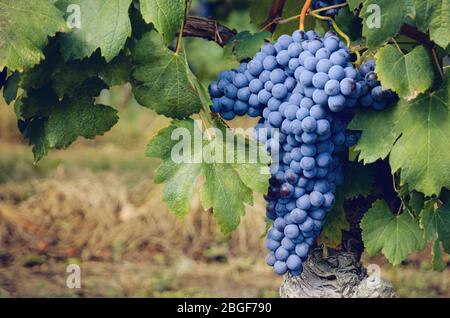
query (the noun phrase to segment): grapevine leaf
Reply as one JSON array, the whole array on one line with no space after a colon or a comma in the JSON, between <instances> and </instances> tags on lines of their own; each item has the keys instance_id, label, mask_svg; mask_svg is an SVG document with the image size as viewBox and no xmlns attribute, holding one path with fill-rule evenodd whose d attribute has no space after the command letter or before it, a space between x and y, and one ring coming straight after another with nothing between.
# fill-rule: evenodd
<instances>
[{"instance_id":1,"label":"grapevine leaf","mask_svg":"<svg viewBox=\"0 0 450 318\"><path fill-rule=\"evenodd\" d=\"M181 28L183 22L185 9L185 0L140 0L140 10L145 21L154 25L160 34L164 37L167 46L174 38L176 34Z\"/></svg>"},{"instance_id":2,"label":"grapevine leaf","mask_svg":"<svg viewBox=\"0 0 450 318\"><path fill-rule=\"evenodd\" d=\"M55 65L51 71L50 80L55 91L60 99L65 96L63 95L72 96L75 91L83 82L89 78L96 77L100 70L104 68L106 63L102 59L97 56L80 60L76 60L65 62L61 60Z\"/></svg>"},{"instance_id":3,"label":"grapevine leaf","mask_svg":"<svg viewBox=\"0 0 450 318\"><path fill-rule=\"evenodd\" d=\"M118 55L124 46L127 39L131 34L131 25L128 12L132 0L58 0L57 5L63 12L67 12L69 6L77 5L80 9L81 17L81 27L77 29L73 29L72 33L64 34L61 41L62 45L62 54L66 60L73 59L81 59L91 56L99 47L103 56L108 62ZM68 13L68 18L75 13Z\"/></svg>"},{"instance_id":4,"label":"grapevine leaf","mask_svg":"<svg viewBox=\"0 0 450 318\"><path fill-rule=\"evenodd\" d=\"M347 0L347 3L350 9L350 10L354 11L356 9L360 7L361 3L363 3L364 0Z\"/></svg>"},{"instance_id":5,"label":"grapevine leaf","mask_svg":"<svg viewBox=\"0 0 450 318\"><path fill-rule=\"evenodd\" d=\"M201 133L193 121L190 120L174 121L170 126L162 130L152 139L148 145L146 155L150 157L155 157L163 160L163 162L156 172L155 183L166 183L163 194L163 198L170 208L177 216L182 217L188 213L191 199L201 172L201 163L188 162L184 163L175 163L172 159L172 151L179 142L178 139L172 139L172 134L177 131L183 132L192 137L196 133L201 135ZM191 145L192 141L187 138L182 140L180 145L186 149L198 152L202 150L202 145L200 145L200 150L195 150ZM191 153L194 158L196 153Z\"/></svg>"},{"instance_id":6,"label":"grapevine leaf","mask_svg":"<svg viewBox=\"0 0 450 318\"><path fill-rule=\"evenodd\" d=\"M99 77L109 86L115 86L124 84L128 82L130 74L131 64L130 62L124 54L120 54L104 67L99 71Z\"/></svg>"},{"instance_id":7,"label":"grapevine leaf","mask_svg":"<svg viewBox=\"0 0 450 318\"><path fill-rule=\"evenodd\" d=\"M444 248L446 252L450 252L450 202L446 202L439 208L435 209L434 205L435 204L431 201L426 204L426 206L420 215L420 220L421 226L424 230L426 239L431 240L437 237L443 244Z\"/></svg>"},{"instance_id":8,"label":"grapevine leaf","mask_svg":"<svg viewBox=\"0 0 450 318\"><path fill-rule=\"evenodd\" d=\"M266 193L269 175L262 175L261 169L265 166L260 163L251 163L243 165L232 159L230 163L226 163L228 149L220 137L208 141L202 140L198 141L197 138L202 138L203 134L196 122L190 119L173 122L169 127L162 130L152 139L147 148L147 156L162 159L163 163L157 170L155 179L156 183L165 183L163 199L168 203L169 207L177 216L182 217L188 213L191 199L200 175L204 177L204 183L201 190L202 205L206 209L211 209L223 233L228 233L235 229L240 222L240 218L245 212L244 203L253 204L253 191L262 191ZM238 144L238 148L233 151L231 158L234 159L236 154L242 151L246 153L253 150L246 144Z\"/></svg>"},{"instance_id":9,"label":"grapevine leaf","mask_svg":"<svg viewBox=\"0 0 450 318\"><path fill-rule=\"evenodd\" d=\"M415 213L417 213L423 210L424 206L424 202L425 198L423 194L419 192L415 191L412 191L410 194L410 198L408 204Z\"/></svg>"},{"instance_id":10,"label":"grapevine leaf","mask_svg":"<svg viewBox=\"0 0 450 318\"><path fill-rule=\"evenodd\" d=\"M416 16L415 20L419 29L425 32L429 31L431 40L443 48L447 48L450 41L450 0L414 0L416 9Z\"/></svg>"},{"instance_id":11,"label":"grapevine leaf","mask_svg":"<svg viewBox=\"0 0 450 318\"><path fill-rule=\"evenodd\" d=\"M443 259L442 254L441 247L441 243L439 240L435 240L432 247L432 265L433 269L438 271L442 271L446 268L446 264Z\"/></svg>"},{"instance_id":12,"label":"grapevine leaf","mask_svg":"<svg viewBox=\"0 0 450 318\"><path fill-rule=\"evenodd\" d=\"M417 47L405 55L401 52L393 45L387 45L379 50L376 56L376 72L383 86L398 93L398 95L407 100L411 100L417 97L419 93L423 93L432 86L434 77L433 66L431 59L426 49L422 46Z\"/></svg>"},{"instance_id":13,"label":"grapevine leaf","mask_svg":"<svg viewBox=\"0 0 450 318\"><path fill-rule=\"evenodd\" d=\"M354 14L346 7L340 9L336 17L335 18L336 22L340 27L345 34L347 34L352 41L355 41L361 38L362 34L362 19Z\"/></svg>"},{"instance_id":14,"label":"grapevine leaf","mask_svg":"<svg viewBox=\"0 0 450 318\"><path fill-rule=\"evenodd\" d=\"M424 243L423 234L418 224L409 213L405 212L398 216L394 215L389 209L385 201L377 200L364 216L361 222L362 236L368 255L373 256L381 250L390 263L394 265L399 265L413 250L420 250L424 248Z\"/></svg>"},{"instance_id":15,"label":"grapevine leaf","mask_svg":"<svg viewBox=\"0 0 450 318\"><path fill-rule=\"evenodd\" d=\"M202 189L202 202L205 209L212 208L215 217L223 232L228 234L232 231L239 225L240 217L244 215L245 211L244 203L253 204L253 197L252 190L245 185L236 172L230 165L216 164L208 164L204 166L205 179L205 183Z\"/></svg>"},{"instance_id":16,"label":"grapevine leaf","mask_svg":"<svg viewBox=\"0 0 450 318\"><path fill-rule=\"evenodd\" d=\"M57 95L45 88L39 91L33 92L21 99L16 111L20 116L20 118L27 120L30 124L24 132L24 137L29 138L30 142L33 146L33 150L36 162L40 160L48 153L50 149L65 149L79 137L91 139L108 131L118 122L117 111L110 107L102 105L94 105L94 98L99 95L100 91L105 88L104 84L98 79L93 79L86 82L75 91L72 97L67 97L60 101Z\"/></svg>"},{"instance_id":17,"label":"grapevine leaf","mask_svg":"<svg viewBox=\"0 0 450 318\"><path fill-rule=\"evenodd\" d=\"M414 189L428 195L439 194L443 186L450 188L450 154L450 139L447 132L450 131L449 87L448 72L447 79L440 90L421 95L411 102L401 100L395 108L398 115L397 130L403 134L395 144L390 155L390 164L393 171L401 170L401 184L408 184L410 189Z\"/></svg>"},{"instance_id":18,"label":"grapevine leaf","mask_svg":"<svg viewBox=\"0 0 450 318\"><path fill-rule=\"evenodd\" d=\"M376 174L375 166L371 165L366 166L360 163L349 163L348 171L347 169L346 173L346 177L343 185L342 186L344 195L346 199L353 199L359 196L367 197L371 193L375 179L375 172Z\"/></svg>"},{"instance_id":19,"label":"grapevine leaf","mask_svg":"<svg viewBox=\"0 0 450 318\"><path fill-rule=\"evenodd\" d=\"M359 159L366 164L375 162L376 160L386 158L391 150L394 143L399 136L399 134L396 128L396 121L395 108L389 108L381 112L362 110L357 111L352 121L349 126L349 129L362 131L362 135L358 143L355 147L355 150L359 152Z\"/></svg>"},{"instance_id":20,"label":"grapevine leaf","mask_svg":"<svg viewBox=\"0 0 450 318\"><path fill-rule=\"evenodd\" d=\"M3 89L3 96L5 101L8 105L15 99L16 99L19 86L20 78L20 73L16 72L9 76L5 85Z\"/></svg>"},{"instance_id":21,"label":"grapevine leaf","mask_svg":"<svg viewBox=\"0 0 450 318\"><path fill-rule=\"evenodd\" d=\"M344 194L342 189L340 188L336 194L336 201L334 205L332 210L328 213L324 221L323 229L321 234L320 239L326 247L335 248L340 247L342 240L342 231L348 230L350 226L346 218L344 206Z\"/></svg>"},{"instance_id":22,"label":"grapevine leaf","mask_svg":"<svg viewBox=\"0 0 450 318\"><path fill-rule=\"evenodd\" d=\"M65 24L62 14L54 5L54 1L50 0L31 1L27 0L0 0L0 70L6 67L12 71L22 71L39 63L44 57L42 50L47 43L49 36L53 36L58 31L64 30Z\"/></svg>"},{"instance_id":23,"label":"grapevine leaf","mask_svg":"<svg viewBox=\"0 0 450 318\"><path fill-rule=\"evenodd\" d=\"M251 58L259 51L263 44L266 38L270 37L272 33L266 32L258 32L253 34L248 31L244 31L237 34L233 39L232 44L231 42L232 49L238 61L240 61L247 58Z\"/></svg>"},{"instance_id":24,"label":"grapevine leaf","mask_svg":"<svg viewBox=\"0 0 450 318\"><path fill-rule=\"evenodd\" d=\"M380 0L376 1L370 0L364 0L364 5L361 12L361 15L363 19L363 35L366 39L367 46L372 49L386 42L398 33L402 25L406 22L408 18L413 18L415 14L415 10L413 0L398 0L394 1L390 0ZM379 24L376 23L379 17Z\"/></svg>"},{"instance_id":25,"label":"grapevine leaf","mask_svg":"<svg viewBox=\"0 0 450 318\"><path fill-rule=\"evenodd\" d=\"M266 22L267 18L273 2L272 0L252 0L252 2L250 8L250 17L251 23L256 25L257 27L261 27L264 22Z\"/></svg>"},{"instance_id":26,"label":"grapevine leaf","mask_svg":"<svg viewBox=\"0 0 450 318\"><path fill-rule=\"evenodd\" d=\"M176 54L165 47L161 37L156 32L150 32L143 36L141 40L134 47L132 56L137 67L132 73L134 94L137 100L141 105L148 107L165 116L179 119L187 117L200 111L201 101L196 91L189 78L189 70L184 55L181 53Z\"/></svg>"}]
</instances>

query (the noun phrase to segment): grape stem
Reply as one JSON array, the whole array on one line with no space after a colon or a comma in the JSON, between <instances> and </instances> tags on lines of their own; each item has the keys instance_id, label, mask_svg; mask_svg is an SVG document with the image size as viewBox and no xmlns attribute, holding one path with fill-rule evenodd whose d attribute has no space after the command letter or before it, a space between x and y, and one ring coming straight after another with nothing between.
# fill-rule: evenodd
<instances>
[{"instance_id":1,"label":"grape stem","mask_svg":"<svg viewBox=\"0 0 450 318\"><path fill-rule=\"evenodd\" d=\"M309 10L311 6L312 0L306 0L306 1L303 7L302 8L300 15L300 19L299 28L301 31L304 31L305 27L305 21L306 15Z\"/></svg>"},{"instance_id":2,"label":"grape stem","mask_svg":"<svg viewBox=\"0 0 450 318\"><path fill-rule=\"evenodd\" d=\"M175 54L179 54L182 44L184 29L186 22L190 6L191 0L185 0L185 10L181 27L180 31L178 35Z\"/></svg>"}]
</instances>

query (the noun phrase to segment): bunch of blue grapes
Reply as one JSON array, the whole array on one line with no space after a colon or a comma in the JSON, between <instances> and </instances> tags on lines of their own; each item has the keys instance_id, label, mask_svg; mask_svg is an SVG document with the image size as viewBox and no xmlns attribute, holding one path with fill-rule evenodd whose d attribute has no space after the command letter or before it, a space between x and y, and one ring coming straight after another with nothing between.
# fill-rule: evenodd
<instances>
[{"instance_id":1,"label":"bunch of blue grapes","mask_svg":"<svg viewBox=\"0 0 450 318\"><path fill-rule=\"evenodd\" d=\"M325 217L332 208L335 200L336 187L343 182L344 175L340 153L356 142L354 134L349 134L346 129L352 109L356 107L364 91L361 75L350 62L350 54L347 47L333 32L329 32L322 38L313 31L295 31L292 36L282 35L275 44L265 44L259 53L250 62L241 64L239 69L222 72L218 80L208 87L213 103L211 109L226 120L245 115L261 118L255 129L256 138L263 143L272 157L270 186L265 197L267 202L266 216L274 222L265 243L269 251L265 261L280 275L287 273L300 275L307 257L322 229Z\"/></svg>"},{"instance_id":2,"label":"bunch of blue grapes","mask_svg":"<svg viewBox=\"0 0 450 318\"><path fill-rule=\"evenodd\" d=\"M358 104L363 107L369 108L373 108L375 110L383 110L389 105L397 99L397 95L390 90L385 90L383 89L376 73L375 72L375 60L368 60L362 64L359 70L359 79L358 83L362 88L361 96L359 97Z\"/></svg>"},{"instance_id":3,"label":"bunch of blue grapes","mask_svg":"<svg viewBox=\"0 0 450 318\"><path fill-rule=\"evenodd\" d=\"M329 7L329 6L341 4L346 2L346 0L314 0L312 4L312 9L314 10ZM333 17L337 15L339 11L339 8L332 8L320 13L320 15L326 16Z\"/></svg>"}]
</instances>

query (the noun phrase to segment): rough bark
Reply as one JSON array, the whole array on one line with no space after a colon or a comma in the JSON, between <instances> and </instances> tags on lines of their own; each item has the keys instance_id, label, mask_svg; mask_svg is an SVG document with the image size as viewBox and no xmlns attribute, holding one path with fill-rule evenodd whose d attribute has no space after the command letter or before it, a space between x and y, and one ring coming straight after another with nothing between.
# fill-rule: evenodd
<instances>
[{"instance_id":1,"label":"rough bark","mask_svg":"<svg viewBox=\"0 0 450 318\"><path fill-rule=\"evenodd\" d=\"M371 281L368 276L366 271L355 254L346 252L335 252L331 255L324 257L321 249L317 249L312 252L304 266L304 271L300 277L295 277L287 274L280 288L280 296L283 298L391 298L395 297L395 292L392 285L381 280L376 284Z\"/></svg>"}]
</instances>

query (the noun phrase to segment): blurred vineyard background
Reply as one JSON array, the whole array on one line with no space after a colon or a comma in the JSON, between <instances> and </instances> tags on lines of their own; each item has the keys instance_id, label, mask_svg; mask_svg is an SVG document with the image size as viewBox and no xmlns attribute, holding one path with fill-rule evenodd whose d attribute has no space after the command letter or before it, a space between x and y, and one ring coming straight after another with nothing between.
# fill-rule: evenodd
<instances>
[{"instance_id":1,"label":"blurred vineyard background","mask_svg":"<svg viewBox=\"0 0 450 318\"><path fill-rule=\"evenodd\" d=\"M240 228L229 237L224 237L213 223L211 215L202 210L198 197L193 198L190 215L184 220L179 220L169 212L161 197L161 187L152 183L152 175L159 162L144 156L145 145L157 131L168 123L167 119L137 105L132 96L130 88L127 84L102 93L99 102L119 109L120 122L110 133L93 141L80 140L68 150L53 152L40 163L34 165L31 150L17 133L13 104L8 107L0 97L0 297L237 297L276 297L281 281L264 263L264 203L261 197L256 198L254 207L249 207ZM394 283L400 297L450 297L450 266L443 272L431 272L428 256L429 252L414 255L396 269L389 265L381 258L365 258L365 262L380 264L384 278ZM236 62L223 59L223 50L215 44L190 38L187 43L191 67L206 83L212 80L220 70L236 66ZM225 24L237 29L249 28L246 1L224 1L226 5L243 8L230 15L226 13L227 6L219 7L218 15L226 19ZM70 263L81 264L82 289L72 290L66 287L66 266ZM241 120L234 125L249 127L252 123Z\"/></svg>"}]
</instances>

